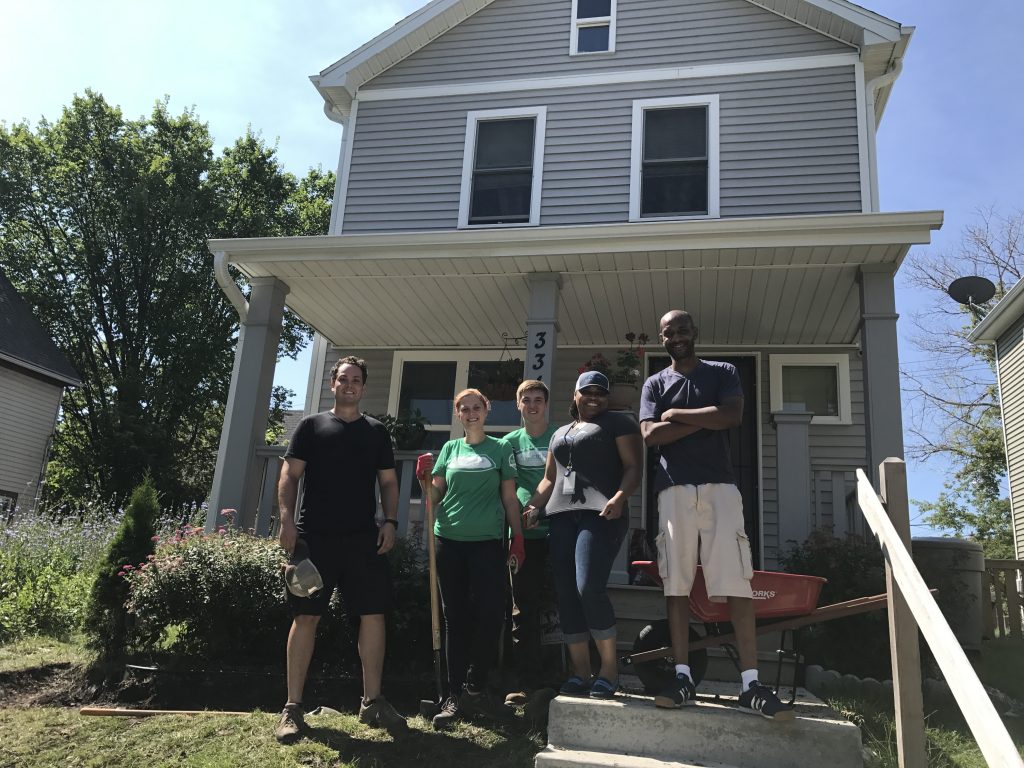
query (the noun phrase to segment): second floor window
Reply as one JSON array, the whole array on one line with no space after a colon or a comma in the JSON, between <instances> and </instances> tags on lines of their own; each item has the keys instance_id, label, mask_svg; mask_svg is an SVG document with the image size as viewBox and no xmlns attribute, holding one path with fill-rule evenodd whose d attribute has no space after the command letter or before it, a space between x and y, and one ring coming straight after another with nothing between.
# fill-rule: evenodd
<instances>
[{"instance_id":1,"label":"second floor window","mask_svg":"<svg viewBox=\"0 0 1024 768\"><path fill-rule=\"evenodd\" d=\"M616 0L573 0L573 17L570 48L570 55L592 53L615 52L615 28Z\"/></svg>"},{"instance_id":2,"label":"second floor window","mask_svg":"<svg viewBox=\"0 0 1024 768\"><path fill-rule=\"evenodd\" d=\"M514 225L539 224L539 202L543 152L544 107L518 113L492 112L470 113L467 128L467 137L463 173L463 190L459 226Z\"/></svg>"},{"instance_id":3,"label":"second floor window","mask_svg":"<svg viewBox=\"0 0 1024 768\"><path fill-rule=\"evenodd\" d=\"M679 99L657 99L634 102L633 148L630 215L631 220L646 218L672 218L718 216L718 107L717 96Z\"/></svg>"}]
</instances>

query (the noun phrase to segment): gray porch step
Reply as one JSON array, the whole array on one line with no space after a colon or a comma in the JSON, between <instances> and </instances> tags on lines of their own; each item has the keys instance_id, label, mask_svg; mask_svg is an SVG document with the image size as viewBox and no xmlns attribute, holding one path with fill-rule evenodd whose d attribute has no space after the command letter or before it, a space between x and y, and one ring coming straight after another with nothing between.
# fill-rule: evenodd
<instances>
[{"instance_id":1,"label":"gray porch step","mask_svg":"<svg viewBox=\"0 0 1024 768\"><path fill-rule=\"evenodd\" d=\"M736 768L719 763L697 763L669 762L649 757L641 757L580 750L564 750L548 746L535 757L535 768Z\"/></svg>"},{"instance_id":2,"label":"gray porch step","mask_svg":"<svg viewBox=\"0 0 1024 768\"><path fill-rule=\"evenodd\" d=\"M555 760L559 751L598 753L623 759L628 756L653 759L651 766L673 761L700 765L717 764L748 768L863 768L861 737L857 726L843 719L810 694L801 690L797 702L797 718L790 722L774 722L736 709L736 684L703 683L698 691L699 706L676 710L657 709L650 698L624 694L611 701L559 697L551 703L548 728L549 749L540 754ZM561 764L541 761L539 755L537 766ZM589 765L567 762L563 765ZM594 765L617 765L613 762Z\"/></svg>"}]
</instances>

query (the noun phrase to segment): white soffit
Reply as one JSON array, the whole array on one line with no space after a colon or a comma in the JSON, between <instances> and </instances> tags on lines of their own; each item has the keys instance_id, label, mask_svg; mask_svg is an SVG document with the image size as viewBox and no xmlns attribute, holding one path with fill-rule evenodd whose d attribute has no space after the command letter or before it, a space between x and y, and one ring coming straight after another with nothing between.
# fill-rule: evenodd
<instances>
[{"instance_id":1,"label":"white soffit","mask_svg":"<svg viewBox=\"0 0 1024 768\"><path fill-rule=\"evenodd\" d=\"M1021 280L1003 296L989 312L982 321L978 323L968 336L968 340L975 343L995 344L1004 332L1024 314L1024 280Z\"/></svg>"},{"instance_id":2,"label":"white soffit","mask_svg":"<svg viewBox=\"0 0 1024 768\"><path fill-rule=\"evenodd\" d=\"M859 329L858 267L866 262L899 265L912 244L929 242L931 230L941 226L941 213L902 213L550 228L511 231L429 232L401 235L363 235L211 241L209 245L249 277L275 276L289 286L288 306L334 343L350 347L500 347L502 333L522 336L529 299L529 274L558 272L563 278L559 301L560 346L615 344L625 328L655 330L658 316L668 308L680 305L699 313L704 343L747 345L786 344L849 344Z\"/></svg>"}]
</instances>

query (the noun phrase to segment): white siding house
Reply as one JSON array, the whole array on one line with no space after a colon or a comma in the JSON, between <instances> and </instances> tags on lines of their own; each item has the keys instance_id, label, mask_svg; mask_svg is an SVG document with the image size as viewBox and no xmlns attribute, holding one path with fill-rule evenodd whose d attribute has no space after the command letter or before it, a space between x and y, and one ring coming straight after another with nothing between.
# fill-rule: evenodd
<instances>
[{"instance_id":1,"label":"white siding house","mask_svg":"<svg viewBox=\"0 0 1024 768\"><path fill-rule=\"evenodd\" d=\"M27 510L34 508L59 410L64 387L81 385L80 379L63 354L57 349L27 305L4 274L0 271L0 517L8 516L15 508Z\"/></svg>"}]
</instances>

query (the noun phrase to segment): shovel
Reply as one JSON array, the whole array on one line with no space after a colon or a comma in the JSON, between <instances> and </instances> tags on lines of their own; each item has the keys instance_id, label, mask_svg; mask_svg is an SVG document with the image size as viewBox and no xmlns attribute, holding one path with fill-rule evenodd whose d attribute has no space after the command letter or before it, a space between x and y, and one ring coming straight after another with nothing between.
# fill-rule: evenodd
<instances>
[{"instance_id":1,"label":"shovel","mask_svg":"<svg viewBox=\"0 0 1024 768\"><path fill-rule=\"evenodd\" d=\"M434 530L434 512L430 494L430 482L420 478L420 484L426 512L425 526L427 533L431 616L432 640L436 693L436 700L421 700L419 704L419 714L425 718L430 719L439 712L443 699L441 657L440 610L437 580L435 539Z\"/></svg>"}]
</instances>

